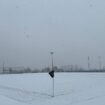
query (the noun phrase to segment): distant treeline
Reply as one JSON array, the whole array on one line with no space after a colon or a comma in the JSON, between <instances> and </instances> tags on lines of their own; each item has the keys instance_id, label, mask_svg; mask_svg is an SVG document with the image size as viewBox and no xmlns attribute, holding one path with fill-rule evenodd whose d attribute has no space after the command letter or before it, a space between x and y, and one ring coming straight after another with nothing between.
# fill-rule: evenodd
<instances>
[{"instance_id":1,"label":"distant treeline","mask_svg":"<svg viewBox=\"0 0 105 105\"><path fill-rule=\"evenodd\" d=\"M28 67L29 68L16 67L12 67L14 68L10 67L8 68L0 68L0 73L3 74L15 74L28 73L45 73L51 71L51 68L49 67L44 68L40 70L41 69L33 69L32 71L32 69ZM105 72L105 69L100 69L102 70L98 69L92 69L88 70L80 68L81 69L67 69L59 68L55 66L54 68L53 68L55 72Z\"/></svg>"}]
</instances>

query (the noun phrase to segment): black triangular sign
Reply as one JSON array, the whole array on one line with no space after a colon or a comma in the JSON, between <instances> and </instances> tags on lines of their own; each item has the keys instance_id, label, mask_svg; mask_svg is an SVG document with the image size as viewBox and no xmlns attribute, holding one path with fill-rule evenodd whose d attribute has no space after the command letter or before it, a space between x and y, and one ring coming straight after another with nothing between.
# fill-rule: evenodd
<instances>
[{"instance_id":1,"label":"black triangular sign","mask_svg":"<svg viewBox=\"0 0 105 105\"><path fill-rule=\"evenodd\" d=\"M53 79L54 77L54 70L53 70L49 72L49 74Z\"/></svg>"}]
</instances>

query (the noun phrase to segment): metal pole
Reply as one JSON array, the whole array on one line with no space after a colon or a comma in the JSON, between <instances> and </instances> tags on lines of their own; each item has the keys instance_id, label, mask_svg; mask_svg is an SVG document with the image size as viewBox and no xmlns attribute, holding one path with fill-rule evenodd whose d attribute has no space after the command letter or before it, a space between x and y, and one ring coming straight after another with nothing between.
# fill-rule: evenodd
<instances>
[{"instance_id":1,"label":"metal pole","mask_svg":"<svg viewBox=\"0 0 105 105\"><path fill-rule=\"evenodd\" d=\"M4 64L4 60L3 63L3 73L5 73Z\"/></svg>"},{"instance_id":2,"label":"metal pole","mask_svg":"<svg viewBox=\"0 0 105 105\"><path fill-rule=\"evenodd\" d=\"M88 55L88 70L90 70L90 57Z\"/></svg>"},{"instance_id":3,"label":"metal pole","mask_svg":"<svg viewBox=\"0 0 105 105\"><path fill-rule=\"evenodd\" d=\"M102 63L101 60L101 56L97 57L99 58L99 69L101 70Z\"/></svg>"},{"instance_id":4,"label":"metal pole","mask_svg":"<svg viewBox=\"0 0 105 105\"><path fill-rule=\"evenodd\" d=\"M52 97L54 97L54 77L53 80L53 93Z\"/></svg>"},{"instance_id":5,"label":"metal pole","mask_svg":"<svg viewBox=\"0 0 105 105\"><path fill-rule=\"evenodd\" d=\"M52 97L54 97L54 76L52 79ZM53 60L53 56L54 52L49 53L51 54L52 60L52 70L54 70Z\"/></svg>"}]
</instances>

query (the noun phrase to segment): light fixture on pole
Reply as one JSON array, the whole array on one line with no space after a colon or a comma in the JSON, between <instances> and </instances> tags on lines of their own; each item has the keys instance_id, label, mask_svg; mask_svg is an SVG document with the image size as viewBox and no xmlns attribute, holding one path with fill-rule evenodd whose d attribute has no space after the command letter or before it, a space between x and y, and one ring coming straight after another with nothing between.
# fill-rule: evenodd
<instances>
[{"instance_id":1,"label":"light fixture on pole","mask_svg":"<svg viewBox=\"0 0 105 105\"><path fill-rule=\"evenodd\" d=\"M52 69L49 73L49 74L52 78L52 97L54 97L54 67L53 60L53 56L54 52L50 52L51 56L52 64Z\"/></svg>"}]
</instances>

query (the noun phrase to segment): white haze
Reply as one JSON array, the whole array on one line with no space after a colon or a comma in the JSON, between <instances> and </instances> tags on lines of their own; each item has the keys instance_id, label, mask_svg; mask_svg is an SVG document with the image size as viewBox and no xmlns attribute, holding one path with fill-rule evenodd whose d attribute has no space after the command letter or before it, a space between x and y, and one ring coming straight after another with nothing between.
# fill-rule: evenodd
<instances>
[{"instance_id":1,"label":"white haze","mask_svg":"<svg viewBox=\"0 0 105 105\"><path fill-rule=\"evenodd\" d=\"M51 64L50 50L55 52L54 57L54 64L58 66L76 64L83 67L87 68L87 57L90 56L91 60L91 67L93 68L97 68L98 66L98 56L101 56L102 64L102 66L104 66L105 56L104 52L105 52L104 46L105 44L105 9L105 1L103 0L0 0L0 66L2 66L3 62L5 62L5 66L22 66L34 68L40 68L48 66L50 66Z\"/></svg>"}]
</instances>

